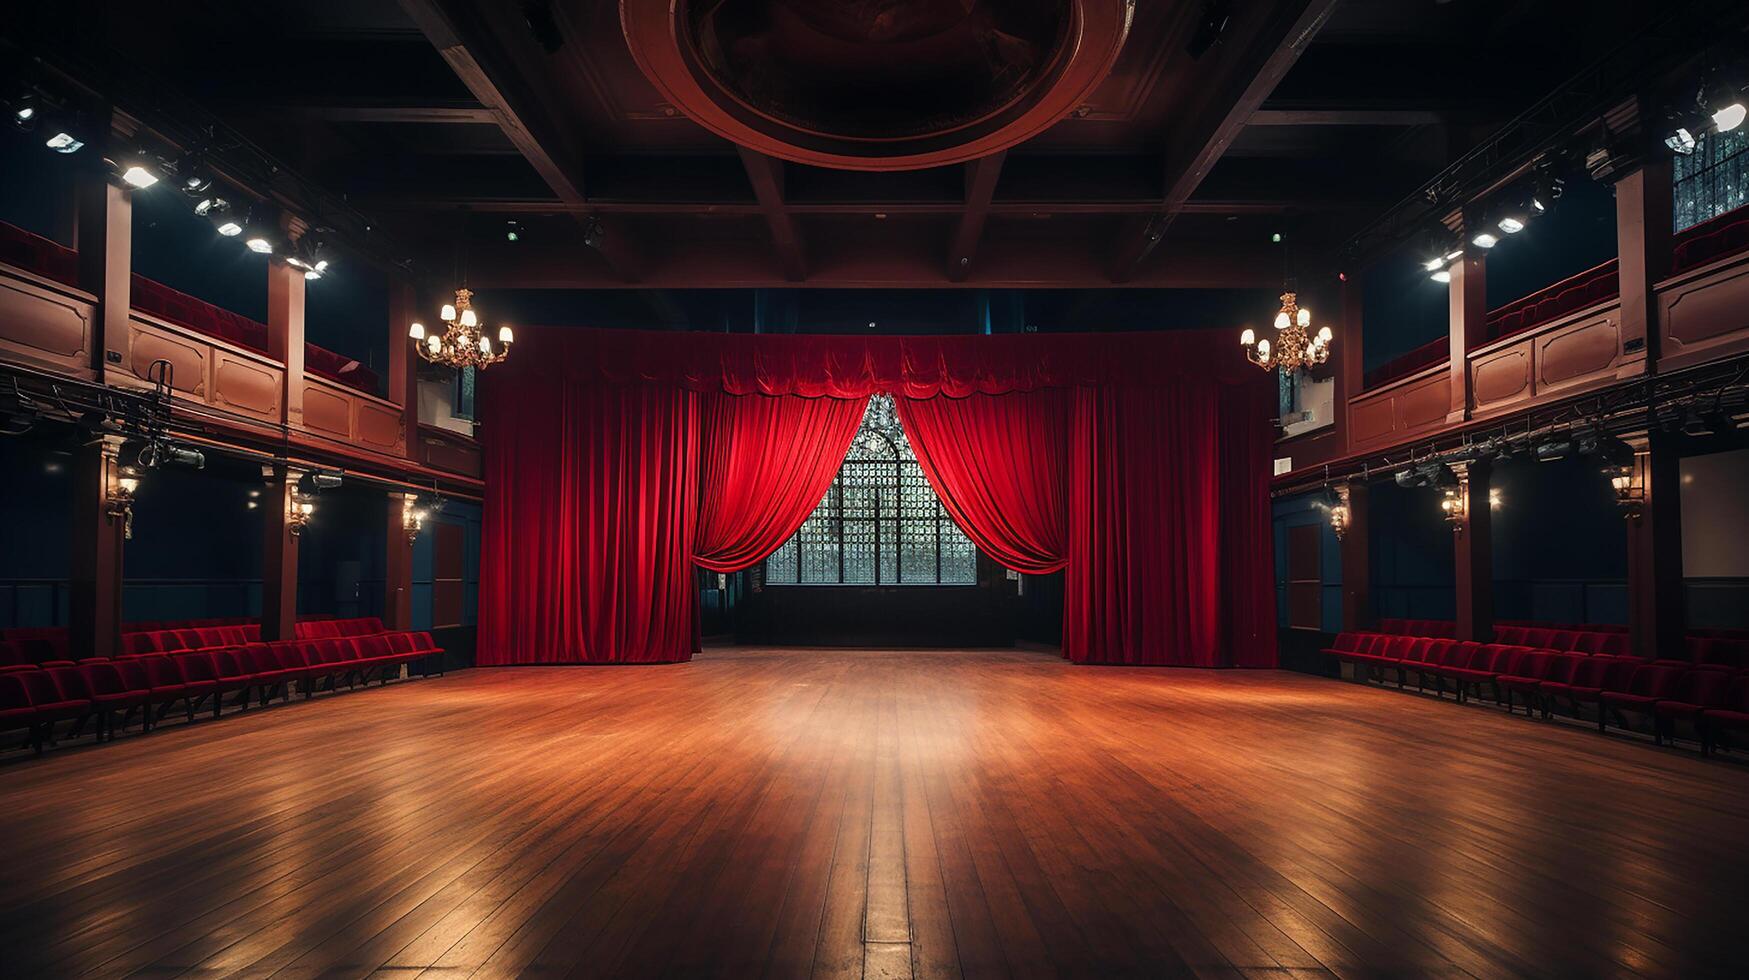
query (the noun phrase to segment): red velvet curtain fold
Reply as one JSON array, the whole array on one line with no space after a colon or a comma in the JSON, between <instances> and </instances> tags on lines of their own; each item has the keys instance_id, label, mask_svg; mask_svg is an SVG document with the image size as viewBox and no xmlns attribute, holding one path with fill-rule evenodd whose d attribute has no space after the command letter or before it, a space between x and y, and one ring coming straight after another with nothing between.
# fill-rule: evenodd
<instances>
[{"instance_id":1,"label":"red velvet curtain fold","mask_svg":"<svg viewBox=\"0 0 1749 980\"><path fill-rule=\"evenodd\" d=\"M487 486L478 662L483 664L685 660L695 647L694 562L724 572L757 563L789 537L818 503L852 440L869 393L892 390L919 461L949 512L981 549L1007 567L1034 573L1066 568L1063 652L1084 663L1274 666L1274 606L1268 499L1273 388L1259 372L1235 372L1229 343L1195 334L1028 338L762 338L691 335L680 349L669 338L582 330L525 330L516 356L484 385Z\"/></svg>"},{"instance_id":2,"label":"red velvet curtain fold","mask_svg":"<svg viewBox=\"0 0 1749 980\"><path fill-rule=\"evenodd\" d=\"M868 398L846 399L729 395L720 392L701 395L699 516L693 561L710 570L724 572L740 570L766 558L789 538L820 502L839 469L863 417Z\"/></svg>"},{"instance_id":3,"label":"red velvet curtain fold","mask_svg":"<svg viewBox=\"0 0 1749 980\"><path fill-rule=\"evenodd\" d=\"M1068 563L1069 457L1069 425L1075 390L1058 388L996 395L975 394L964 398L895 399L900 418L924 473L954 521L981 550L1008 569L1036 574L1058 571Z\"/></svg>"}]
</instances>

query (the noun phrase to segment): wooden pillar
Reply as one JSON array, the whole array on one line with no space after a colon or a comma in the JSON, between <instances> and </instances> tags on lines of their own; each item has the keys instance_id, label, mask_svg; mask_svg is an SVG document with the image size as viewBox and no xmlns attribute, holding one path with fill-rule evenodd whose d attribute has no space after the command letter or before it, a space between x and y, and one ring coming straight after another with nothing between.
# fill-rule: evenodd
<instances>
[{"instance_id":1,"label":"wooden pillar","mask_svg":"<svg viewBox=\"0 0 1749 980\"><path fill-rule=\"evenodd\" d=\"M387 502L387 529L383 618L386 627L392 630L407 630L411 628L411 597L413 570L413 540L405 529L405 515L408 508L417 502L413 494L390 493Z\"/></svg>"},{"instance_id":2,"label":"wooden pillar","mask_svg":"<svg viewBox=\"0 0 1749 980\"><path fill-rule=\"evenodd\" d=\"M1680 458L1675 437L1653 433L1647 446L1636 448L1634 477L1642 494L1638 516L1627 519L1628 555L1629 632L1632 650L1638 657L1684 659L1685 614L1680 483Z\"/></svg>"},{"instance_id":3,"label":"wooden pillar","mask_svg":"<svg viewBox=\"0 0 1749 980\"><path fill-rule=\"evenodd\" d=\"M1672 259L1673 215L1672 164L1668 154L1654 153L1640 167L1626 174L1615 184L1620 292L1620 333L1623 357L1617 377L1630 377L1645 373L1657 357L1656 283L1668 275Z\"/></svg>"},{"instance_id":4,"label":"wooden pillar","mask_svg":"<svg viewBox=\"0 0 1749 980\"><path fill-rule=\"evenodd\" d=\"M1450 404L1447 420L1451 425L1468 421L1471 406L1470 377L1467 364L1467 353L1484 341L1486 306L1485 250L1466 243L1463 256L1449 266L1449 316L1450 358L1448 366L1450 382ZM1466 240L1479 225L1476 214L1466 212L1462 230Z\"/></svg>"},{"instance_id":5,"label":"wooden pillar","mask_svg":"<svg viewBox=\"0 0 1749 980\"><path fill-rule=\"evenodd\" d=\"M405 457L417 461L420 455L418 423L417 359L407 332L408 326L419 318L416 308L415 292L411 284L403 279L391 279L389 298L388 399L402 408L402 425L405 437Z\"/></svg>"},{"instance_id":6,"label":"wooden pillar","mask_svg":"<svg viewBox=\"0 0 1749 980\"><path fill-rule=\"evenodd\" d=\"M1356 481L1338 490L1347 511L1347 529L1339 540L1342 581L1342 627L1348 631L1370 629L1375 621L1370 586L1370 524L1369 487L1364 481Z\"/></svg>"},{"instance_id":7,"label":"wooden pillar","mask_svg":"<svg viewBox=\"0 0 1749 980\"><path fill-rule=\"evenodd\" d=\"M276 257L268 265L268 356L285 364L281 424L291 427L302 427L305 353L305 280L302 272ZM295 241L301 234L302 224L289 218L285 223L288 236Z\"/></svg>"},{"instance_id":8,"label":"wooden pillar","mask_svg":"<svg viewBox=\"0 0 1749 980\"><path fill-rule=\"evenodd\" d=\"M1364 391L1364 329L1363 325L1364 289L1360 272L1349 272L1341 290L1341 327L1334 338L1337 357L1333 403L1336 449L1336 455L1346 454L1349 449L1348 420L1348 403Z\"/></svg>"},{"instance_id":9,"label":"wooden pillar","mask_svg":"<svg viewBox=\"0 0 1749 980\"><path fill-rule=\"evenodd\" d=\"M131 298L131 201L128 190L113 183L104 170L94 168L81 171L77 186L75 246L77 250L79 286L98 298L88 353L94 380L102 382L106 368L106 351L114 349L120 352L126 349Z\"/></svg>"},{"instance_id":10,"label":"wooden pillar","mask_svg":"<svg viewBox=\"0 0 1749 980\"><path fill-rule=\"evenodd\" d=\"M126 519L110 502L120 486L120 436L104 436L97 442L74 449L72 543L69 591L69 650L75 658L112 657L118 652L122 613L121 600Z\"/></svg>"},{"instance_id":11,"label":"wooden pillar","mask_svg":"<svg viewBox=\"0 0 1749 980\"><path fill-rule=\"evenodd\" d=\"M298 529L293 516L301 502L294 491L304 472L283 466L263 466L266 488L262 495L264 520L261 637L263 641L294 640L297 615L298 571Z\"/></svg>"},{"instance_id":12,"label":"wooden pillar","mask_svg":"<svg viewBox=\"0 0 1749 980\"><path fill-rule=\"evenodd\" d=\"M1456 614L1456 639L1491 642L1493 635L1492 551L1491 542L1491 473L1488 463L1476 462L1454 468L1458 474L1458 498L1461 502L1461 517L1453 521L1455 570Z\"/></svg>"}]
</instances>

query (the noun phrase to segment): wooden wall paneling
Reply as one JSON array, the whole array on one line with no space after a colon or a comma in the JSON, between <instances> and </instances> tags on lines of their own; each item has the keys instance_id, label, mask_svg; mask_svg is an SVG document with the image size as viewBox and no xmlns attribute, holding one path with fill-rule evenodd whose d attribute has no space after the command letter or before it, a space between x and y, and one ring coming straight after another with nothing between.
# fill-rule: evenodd
<instances>
[{"instance_id":1,"label":"wooden wall paneling","mask_svg":"<svg viewBox=\"0 0 1749 980\"><path fill-rule=\"evenodd\" d=\"M265 360L245 357L223 349L215 349L211 405L277 425L283 414L281 402L284 388L283 368Z\"/></svg>"},{"instance_id":2,"label":"wooden wall paneling","mask_svg":"<svg viewBox=\"0 0 1749 980\"><path fill-rule=\"evenodd\" d=\"M1573 389L1595 387L1613 382L1624 356L1619 307L1613 307L1601 313L1584 317L1559 328L1539 333L1533 339L1536 356L1536 391L1539 396L1571 393Z\"/></svg>"},{"instance_id":3,"label":"wooden wall paneling","mask_svg":"<svg viewBox=\"0 0 1749 980\"><path fill-rule=\"evenodd\" d=\"M75 298L50 287L37 277L0 267L0 358L88 379L92 374L92 355L95 303L88 299Z\"/></svg>"},{"instance_id":4,"label":"wooden wall paneling","mask_svg":"<svg viewBox=\"0 0 1749 980\"><path fill-rule=\"evenodd\" d=\"M302 396L302 427L308 430L329 435L343 441L349 440L352 432L352 417L354 409L351 399L338 390L312 378L306 378L301 386Z\"/></svg>"},{"instance_id":5,"label":"wooden wall paneling","mask_svg":"<svg viewBox=\"0 0 1749 980\"><path fill-rule=\"evenodd\" d=\"M1749 350L1749 256L1740 255L1730 260L1687 273L1659 286L1657 297L1659 336L1658 370L1665 371L1682 368Z\"/></svg>"},{"instance_id":6,"label":"wooden wall paneling","mask_svg":"<svg viewBox=\"0 0 1749 980\"><path fill-rule=\"evenodd\" d=\"M1657 308L1656 283L1666 276L1672 257L1672 217L1673 207L1672 162L1668 154L1652 152L1643 165L1629 172L1615 183L1620 294L1620 339L1622 352L1617 375L1627 377L1644 373L1655 355Z\"/></svg>"},{"instance_id":7,"label":"wooden wall paneling","mask_svg":"<svg viewBox=\"0 0 1749 980\"><path fill-rule=\"evenodd\" d=\"M431 426L421 426L419 433L419 459L425 466L479 479L484 469L480 447L474 440Z\"/></svg>"},{"instance_id":8,"label":"wooden wall paneling","mask_svg":"<svg viewBox=\"0 0 1749 980\"><path fill-rule=\"evenodd\" d=\"M153 364L161 360L169 363L172 391L203 401L209 401L212 345L198 336L165 329L144 321L136 315L129 320L122 367L138 381L148 385L152 383Z\"/></svg>"}]
</instances>

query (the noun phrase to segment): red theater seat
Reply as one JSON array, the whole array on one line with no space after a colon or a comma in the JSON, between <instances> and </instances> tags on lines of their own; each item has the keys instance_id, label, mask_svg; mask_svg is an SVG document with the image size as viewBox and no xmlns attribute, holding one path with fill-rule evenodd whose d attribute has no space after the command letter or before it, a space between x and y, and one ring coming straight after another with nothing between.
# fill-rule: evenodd
<instances>
[{"instance_id":1,"label":"red theater seat","mask_svg":"<svg viewBox=\"0 0 1749 980\"><path fill-rule=\"evenodd\" d=\"M35 721L39 728L39 741L49 735L54 724L61 721L80 721L91 713L91 701L84 694L84 683L73 666L22 672L14 675L23 681L32 705ZM68 686L63 686L61 677L56 676L58 671L72 671Z\"/></svg>"},{"instance_id":2,"label":"red theater seat","mask_svg":"<svg viewBox=\"0 0 1749 980\"><path fill-rule=\"evenodd\" d=\"M1624 728L1628 717L1640 715L1652 716L1659 701L1673 698L1681 681L1689 671L1688 667L1660 664L1640 664L1624 680L1620 674L1613 675L1614 684L1606 686L1598 695L1603 710L1599 713L1598 723L1599 731L1605 727L1608 716L1612 715L1623 722Z\"/></svg>"},{"instance_id":3,"label":"red theater seat","mask_svg":"<svg viewBox=\"0 0 1749 980\"><path fill-rule=\"evenodd\" d=\"M0 731L28 730L32 736L32 742L40 751L40 743L35 739L37 718L24 678L16 673L0 674Z\"/></svg>"},{"instance_id":4,"label":"red theater seat","mask_svg":"<svg viewBox=\"0 0 1749 980\"><path fill-rule=\"evenodd\" d=\"M1557 669L1557 678L1539 684L1539 691L1546 697L1545 708L1557 703L1565 703L1577 710L1585 705L1598 704L1600 693L1605 689L1620 690L1634 670L1644 665L1644 660L1569 653L1562 655L1563 667Z\"/></svg>"},{"instance_id":5,"label":"red theater seat","mask_svg":"<svg viewBox=\"0 0 1749 980\"><path fill-rule=\"evenodd\" d=\"M1654 709L1656 720L1655 738L1661 743L1663 739L1673 734L1675 723L1682 722L1693 727L1702 740L1704 751L1708 742L1703 718L1706 710L1727 708L1730 702L1730 686L1736 674L1726 669L1697 668L1689 670L1684 674L1668 698L1657 702Z\"/></svg>"},{"instance_id":6,"label":"red theater seat","mask_svg":"<svg viewBox=\"0 0 1749 980\"><path fill-rule=\"evenodd\" d=\"M1543 681L1553 679L1560 662L1560 654L1555 651L1518 648L1523 652L1516 652L1509 657L1494 682L1510 712L1514 710L1515 698L1522 698L1528 714L1541 705L1540 686Z\"/></svg>"}]
</instances>

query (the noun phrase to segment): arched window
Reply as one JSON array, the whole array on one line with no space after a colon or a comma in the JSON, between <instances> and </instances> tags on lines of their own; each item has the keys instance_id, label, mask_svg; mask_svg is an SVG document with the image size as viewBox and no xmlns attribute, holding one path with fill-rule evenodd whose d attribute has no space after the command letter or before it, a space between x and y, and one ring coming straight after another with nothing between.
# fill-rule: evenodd
<instances>
[{"instance_id":1,"label":"arched window","mask_svg":"<svg viewBox=\"0 0 1749 980\"><path fill-rule=\"evenodd\" d=\"M821 502L797 532L765 561L765 582L771 585L976 585L976 548L946 514L909 446L890 395L873 396L843 465Z\"/></svg>"}]
</instances>

